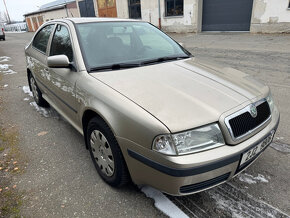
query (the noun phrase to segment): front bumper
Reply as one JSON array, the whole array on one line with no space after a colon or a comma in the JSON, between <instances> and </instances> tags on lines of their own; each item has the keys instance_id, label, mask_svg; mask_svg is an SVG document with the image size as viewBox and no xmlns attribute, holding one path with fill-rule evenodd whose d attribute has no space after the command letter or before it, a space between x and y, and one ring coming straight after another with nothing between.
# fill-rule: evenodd
<instances>
[{"instance_id":1,"label":"front bumper","mask_svg":"<svg viewBox=\"0 0 290 218\"><path fill-rule=\"evenodd\" d=\"M245 141L234 146L225 145L225 146L202 152L188 155L178 156L167 156L145 148L123 138L118 138L125 159L133 182L139 185L149 185L171 195L187 195L205 190L227 181L249 166L255 160L259 157L262 152L258 155L250 162L240 168L239 165L242 154L249 149L261 142L264 138L268 136L272 130L276 130L279 123L279 113L276 107L275 107L272 113L272 118L269 124L259 132Z\"/></svg>"}]
</instances>

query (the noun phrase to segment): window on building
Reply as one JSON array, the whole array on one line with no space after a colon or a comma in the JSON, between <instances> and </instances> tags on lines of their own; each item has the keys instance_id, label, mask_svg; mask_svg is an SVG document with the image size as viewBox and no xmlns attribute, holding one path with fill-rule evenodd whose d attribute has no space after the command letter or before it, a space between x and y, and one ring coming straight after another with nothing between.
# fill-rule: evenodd
<instances>
[{"instance_id":1,"label":"window on building","mask_svg":"<svg viewBox=\"0 0 290 218\"><path fill-rule=\"evenodd\" d=\"M129 17L135 19L141 19L141 7L140 0L129 0L128 4L129 8Z\"/></svg>"},{"instance_id":2,"label":"window on building","mask_svg":"<svg viewBox=\"0 0 290 218\"><path fill-rule=\"evenodd\" d=\"M290 10L290 0L289 3L288 7Z\"/></svg>"},{"instance_id":3,"label":"window on building","mask_svg":"<svg viewBox=\"0 0 290 218\"><path fill-rule=\"evenodd\" d=\"M182 16L183 14L183 0L165 0L165 15L168 16Z\"/></svg>"},{"instance_id":4,"label":"window on building","mask_svg":"<svg viewBox=\"0 0 290 218\"><path fill-rule=\"evenodd\" d=\"M46 53L48 41L54 25L47 25L38 32L34 39L32 44L33 46L34 47L44 53Z\"/></svg>"},{"instance_id":5,"label":"window on building","mask_svg":"<svg viewBox=\"0 0 290 218\"><path fill-rule=\"evenodd\" d=\"M73 52L70 37L68 29L64 26L62 25L58 25L54 34L51 46L50 55L62 55L62 54L66 55L69 59L69 61L72 61L73 59Z\"/></svg>"}]
</instances>

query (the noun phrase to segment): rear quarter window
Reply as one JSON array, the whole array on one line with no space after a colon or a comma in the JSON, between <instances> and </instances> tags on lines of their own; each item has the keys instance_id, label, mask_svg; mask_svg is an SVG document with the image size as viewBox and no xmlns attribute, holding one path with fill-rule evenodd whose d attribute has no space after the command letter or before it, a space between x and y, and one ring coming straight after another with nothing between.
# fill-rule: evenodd
<instances>
[{"instance_id":1,"label":"rear quarter window","mask_svg":"<svg viewBox=\"0 0 290 218\"><path fill-rule=\"evenodd\" d=\"M50 25L48 25L41 29L37 34L34 39L32 44L35 48L44 53L46 53L48 42L50 36L53 29L54 24Z\"/></svg>"}]
</instances>

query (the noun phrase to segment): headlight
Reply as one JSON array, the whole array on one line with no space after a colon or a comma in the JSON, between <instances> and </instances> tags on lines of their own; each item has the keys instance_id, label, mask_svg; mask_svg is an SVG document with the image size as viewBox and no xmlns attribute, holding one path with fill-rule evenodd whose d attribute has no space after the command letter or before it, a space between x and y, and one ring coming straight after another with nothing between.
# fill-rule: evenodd
<instances>
[{"instance_id":1,"label":"headlight","mask_svg":"<svg viewBox=\"0 0 290 218\"><path fill-rule=\"evenodd\" d=\"M266 99L269 105L271 112L274 110L274 103L271 92L270 93Z\"/></svg>"},{"instance_id":2,"label":"headlight","mask_svg":"<svg viewBox=\"0 0 290 218\"><path fill-rule=\"evenodd\" d=\"M213 124L198 128L184 132L168 135L163 135L157 136L153 142L152 149L164 154L173 155L181 155L186 154L193 153L206 150L221 146L225 144L220 128L217 124Z\"/></svg>"}]
</instances>

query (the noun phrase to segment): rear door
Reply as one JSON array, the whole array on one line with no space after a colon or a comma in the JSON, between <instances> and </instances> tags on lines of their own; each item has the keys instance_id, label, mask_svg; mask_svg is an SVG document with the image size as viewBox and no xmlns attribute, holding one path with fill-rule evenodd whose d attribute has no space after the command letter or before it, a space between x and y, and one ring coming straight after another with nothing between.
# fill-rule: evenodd
<instances>
[{"instance_id":1,"label":"rear door","mask_svg":"<svg viewBox=\"0 0 290 218\"><path fill-rule=\"evenodd\" d=\"M74 67L75 59L72 43L70 31L68 26L64 24L57 24L55 31L52 37L50 49L49 56L60 55L66 55L73 66L70 68L48 68L48 72L47 74L50 79L49 82L49 88L53 99L56 105L55 106L59 109L63 116L67 116L66 118L74 122L76 121L76 107L75 86L78 74L76 65Z\"/></svg>"},{"instance_id":2,"label":"rear door","mask_svg":"<svg viewBox=\"0 0 290 218\"><path fill-rule=\"evenodd\" d=\"M46 74L47 72L46 61L47 63L47 53L48 49L47 49L50 38L54 28L54 24L49 24L42 28L35 36L32 43L32 49L30 49L29 54L27 57L27 62L31 70L33 75L36 80L38 86L43 93L46 94L48 90L47 90L46 86L47 82L49 79Z\"/></svg>"}]
</instances>

